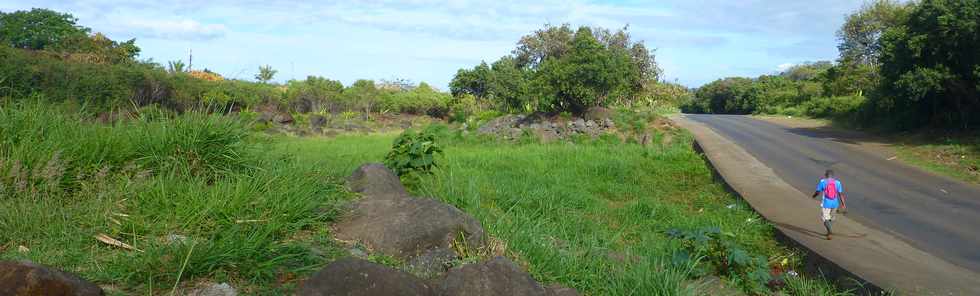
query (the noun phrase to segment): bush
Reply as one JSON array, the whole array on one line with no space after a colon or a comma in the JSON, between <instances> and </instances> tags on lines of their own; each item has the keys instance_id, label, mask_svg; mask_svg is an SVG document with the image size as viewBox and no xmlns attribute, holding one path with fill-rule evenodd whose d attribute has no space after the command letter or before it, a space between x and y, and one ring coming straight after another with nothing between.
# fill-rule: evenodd
<instances>
[{"instance_id":1,"label":"bush","mask_svg":"<svg viewBox=\"0 0 980 296\"><path fill-rule=\"evenodd\" d=\"M767 256L754 256L729 238L735 235L731 233L723 233L717 226L695 230L687 230L671 229L666 233L670 238L681 240L685 250L677 254L675 260L678 264L685 265L700 258L706 270L720 275L727 275L744 280L745 288L757 293L767 291L766 286L772 278L769 272Z\"/></svg>"},{"instance_id":2,"label":"bush","mask_svg":"<svg viewBox=\"0 0 980 296\"><path fill-rule=\"evenodd\" d=\"M431 173L432 169L437 166L435 158L435 154L441 154L442 150L440 146L436 144L436 134L434 130L427 129L417 133L411 130L407 130L395 139L391 150L386 156L384 162L386 166L400 176L404 176L413 173L427 174Z\"/></svg>"},{"instance_id":3,"label":"bush","mask_svg":"<svg viewBox=\"0 0 980 296\"><path fill-rule=\"evenodd\" d=\"M375 111L382 111L387 110L401 113L416 114L424 114L435 117L445 117L449 112L449 104L453 97L447 93L439 92L424 82L409 90L393 90L383 91Z\"/></svg>"},{"instance_id":4,"label":"bush","mask_svg":"<svg viewBox=\"0 0 980 296\"><path fill-rule=\"evenodd\" d=\"M866 100L863 96L841 96L839 97L823 97L815 98L804 103L800 107L805 115L812 117L838 119L853 119Z\"/></svg>"}]
</instances>

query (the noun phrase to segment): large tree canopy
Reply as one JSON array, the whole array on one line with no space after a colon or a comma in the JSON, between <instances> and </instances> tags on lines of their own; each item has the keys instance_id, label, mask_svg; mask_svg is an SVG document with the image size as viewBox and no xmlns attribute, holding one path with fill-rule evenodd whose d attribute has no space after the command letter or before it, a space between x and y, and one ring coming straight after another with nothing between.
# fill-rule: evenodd
<instances>
[{"instance_id":1,"label":"large tree canopy","mask_svg":"<svg viewBox=\"0 0 980 296\"><path fill-rule=\"evenodd\" d=\"M980 123L980 74L980 2L964 0L925 0L917 4L908 17L907 24L888 29L881 39L881 69L883 93L876 101L879 110L899 119L908 125L932 124L937 125L952 125L966 128Z\"/></svg>"},{"instance_id":2,"label":"large tree canopy","mask_svg":"<svg viewBox=\"0 0 980 296\"><path fill-rule=\"evenodd\" d=\"M46 9L35 8L29 11L17 11L10 13L0 13L0 40L12 47L26 49L40 50L60 43L68 39L86 37L90 30L76 24L77 19L66 13L60 13Z\"/></svg>"},{"instance_id":3,"label":"large tree canopy","mask_svg":"<svg viewBox=\"0 0 980 296\"><path fill-rule=\"evenodd\" d=\"M558 26L549 26L522 37L513 53L489 65L484 62L471 69L460 69L450 84L453 95L468 94L491 101L506 111L562 111L581 112L590 107L635 100L648 81L656 81L661 74L654 57L642 42L632 41L625 28L615 31L600 28L580 27L575 30L568 24Z\"/></svg>"}]
</instances>

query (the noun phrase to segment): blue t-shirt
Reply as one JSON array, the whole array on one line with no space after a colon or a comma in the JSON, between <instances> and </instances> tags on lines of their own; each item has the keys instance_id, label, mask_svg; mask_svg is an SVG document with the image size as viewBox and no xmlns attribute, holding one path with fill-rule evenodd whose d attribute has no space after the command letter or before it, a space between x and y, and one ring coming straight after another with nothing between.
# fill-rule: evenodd
<instances>
[{"instance_id":1,"label":"blue t-shirt","mask_svg":"<svg viewBox=\"0 0 980 296\"><path fill-rule=\"evenodd\" d=\"M822 208L828 208L833 209L838 208L839 204L840 194L844 192L844 188L839 180L835 180L836 189L838 194L836 199L828 199L826 196L827 179L821 179L817 186L816 191L821 192L822 196Z\"/></svg>"}]
</instances>

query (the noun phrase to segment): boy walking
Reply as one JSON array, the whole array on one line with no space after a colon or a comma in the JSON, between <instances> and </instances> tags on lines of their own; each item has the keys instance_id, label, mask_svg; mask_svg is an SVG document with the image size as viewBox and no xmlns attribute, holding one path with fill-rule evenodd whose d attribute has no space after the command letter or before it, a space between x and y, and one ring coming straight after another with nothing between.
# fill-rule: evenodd
<instances>
[{"instance_id":1,"label":"boy walking","mask_svg":"<svg viewBox=\"0 0 980 296\"><path fill-rule=\"evenodd\" d=\"M822 211L822 220L827 232L826 237L827 241L832 239L832 222L834 218L833 211L839 207L846 213L846 207L844 189L842 183L838 180L834 178L834 172L831 170L826 170L824 178L819 181L815 192L812 197L815 198L822 195L821 209Z\"/></svg>"}]
</instances>

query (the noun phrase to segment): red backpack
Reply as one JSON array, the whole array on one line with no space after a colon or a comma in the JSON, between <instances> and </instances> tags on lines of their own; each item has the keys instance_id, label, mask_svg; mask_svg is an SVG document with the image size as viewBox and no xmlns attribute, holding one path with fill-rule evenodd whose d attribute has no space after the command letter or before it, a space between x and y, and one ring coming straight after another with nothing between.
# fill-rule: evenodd
<instances>
[{"instance_id":1,"label":"red backpack","mask_svg":"<svg viewBox=\"0 0 980 296\"><path fill-rule=\"evenodd\" d=\"M837 181L833 178L827 178L826 180L827 184L824 191L824 194L827 199L833 200L837 198L838 194L838 189L836 185Z\"/></svg>"}]
</instances>

